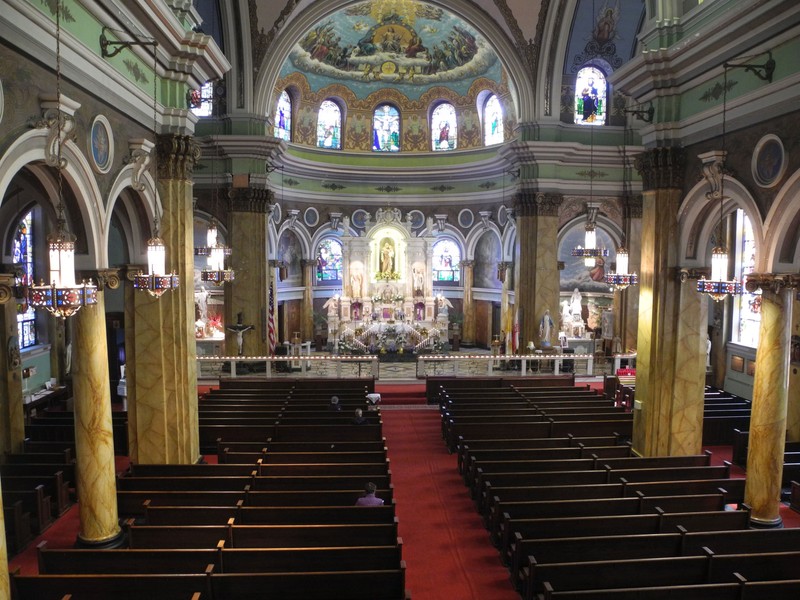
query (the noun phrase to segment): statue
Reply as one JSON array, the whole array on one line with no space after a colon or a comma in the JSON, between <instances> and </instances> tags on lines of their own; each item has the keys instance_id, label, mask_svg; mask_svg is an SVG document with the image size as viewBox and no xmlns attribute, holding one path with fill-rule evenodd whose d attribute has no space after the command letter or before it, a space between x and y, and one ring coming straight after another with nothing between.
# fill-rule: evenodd
<instances>
[{"instance_id":1,"label":"statue","mask_svg":"<svg viewBox=\"0 0 800 600\"><path fill-rule=\"evenodd\" d=\"M424 271L415 267L413 270L413 282L414 292L420 292L420 294L424 293Z\"/></svg>"},{"instance_id":2,"label":"statue","mask_svg":"<svg viewBox=\"0 0 800 600\"><path fill-rule=\"evenodd\" d=\"M574 288L571 298L570 303L570 308L572 316L572 321L582 321L582 297L581 293L578 288Z\"/></svg>"},{"instance_id":3,"label":"statue","mask_svg":"<svg viewBox=\"0 0 800 600\"><path fill-rule=\"evenodd\" d=\"M561 326L562 330L566 331L571 329L572 317L571 309L570 308L570 304L568 300L564 300L561 304Z\"/></svg>"},{"instance_id":4,"label":"statue","mask_svg":"<svg viewBox=\"0 0 800 600\"><path fill-rule=\"evenodd\" d=\"M243 335L247 330L254 329L252 325L245 326L242 321L242 312L239 312L237 316L237 323L233 325L227 327L227 330L232 332L236 334L238 353L239 357L243 355Z\"/></svg>"},{"instance_id":5,"label":"statue","mask_svg":"<svg viewBox=\"0 0 800 600\"><path fill-rule=\"evenodd\" d=\"M199 320L202 320L204 323L208 321L207 300L209 295L207 290L202 285L201 288L195 292L195 300L198 306L199 312Z\"/></svg>"},{"instance_id":6,"label":"statue","mask_svg":"<svg viewBox=\"0 0 800 600\"><path fill-rule=\"evenodd\" d=\"M387 240L381 250L381 274L391 274L393 271L393 266L394 250L391 242Z\"/></svg>"},{"instance_id":7,"label":"statue","mask_svg":"<svg viewBox=\"0 0 800 600\"><path fill-rule=\"evenodd\" d=\"M551 346L550 338L554 324L552 318L551 318L549 309L546 309L542 317L540 322L539 335L542 347L547 347Z\"/></svg>"},{"instance_id":8,"label":"statue","mask_svg":"<svg viewBox=\"0 0 800 600\"><path fill-rule=\"evenodd\" d=\"M351 274L350 278L351 286L351 296L354 298L361 298L363 295L363 273L358 269L354 269Z\"/></svg>"}]
</instances>

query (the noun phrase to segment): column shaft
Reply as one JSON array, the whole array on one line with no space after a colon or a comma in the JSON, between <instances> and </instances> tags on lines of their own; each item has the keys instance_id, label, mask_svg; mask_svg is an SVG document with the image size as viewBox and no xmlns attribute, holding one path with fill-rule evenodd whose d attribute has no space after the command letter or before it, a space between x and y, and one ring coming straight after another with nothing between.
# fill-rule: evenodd
<instances>
[{"instance_id":1,"label":"column shaft","mask_svg":"<svg viewBox=\"0 0 800 600\"><path fill-rule=\"evenodd\" d=\"M310 341L314 339L313 308L313 297L312 288L315 274L316 260L302 260L302 266L303 288L303 296L301 312L301 335L302 341Z\"/></svg>"},{"instance_id":2,"label":"column shaft","mask_svg":"<svg viewBox=\"0 0 800 600\"><path fill-rule=\"evenodd\" d=\"M0 274L0 327L3 334L0 340L0 396L0 452L22 452L25 435L22 384L21 360L18 335L16 302L12 295L13 275Z\"/></svg>"},{"instance_id":3,"label":"column shaft","mask_svg":"<svg viewBox=\"0 0 800 600\"><path fill-rule=\"evenodd\" d=\"M463 313L464 315L462 337L463 335L463 343L470 345L474 345L476 336L476 319L475 304L473 296L474 266L474 261L470 260L461 261L463 282Z\"/></svg>"},{"instance_id":4,"label":"column shaft","mask_svg":"<svg viewBox=\"0 0 800 600\"><path fill-rule=\"evenodd\" d=\"M763 285L762 290L761 321L757 354L749 437L748 443L747 478L745 500L752 508L752 521L758 525L768 527L779 527L782 521L779 512L787 418L789 371L789 352L791 341L791 325L794 290L786 287L774 292L769 286Z\"/></svg>"},{"instance_id":5,"label":"column shaft","mask_svg":"<svg viewBox=\"0 0 800 600\"><path fill-rule=\"evenodd\" d=\"M106 544L120 536L116 497L114 445L105 324L104 294L99 292L97 305L82 308L74 317L74 368L73 387L75 428L77 489L80 519L79 543L93 545Z\"/></svg>"},{"instance_id":6,"label":"column shaft","mask_svg":"<svg viewBox=\"0 0 800 600\"><path fill-rule=\"evenodd\" d=\"M265 190L251 189L229 191L228 236L231 249L230 265L234 272L234 280L226 285L225 310L227 323L236 323L236 315L242 313L243 323L255 327L243 335L243 354L249 356L265 356L268 352L267 327L267 314L269 279L267 260L267 221L269 192ZM235 335L229 333L226 338L226 355L238 355L238 343Z\"/></svg>"}]
</instances>

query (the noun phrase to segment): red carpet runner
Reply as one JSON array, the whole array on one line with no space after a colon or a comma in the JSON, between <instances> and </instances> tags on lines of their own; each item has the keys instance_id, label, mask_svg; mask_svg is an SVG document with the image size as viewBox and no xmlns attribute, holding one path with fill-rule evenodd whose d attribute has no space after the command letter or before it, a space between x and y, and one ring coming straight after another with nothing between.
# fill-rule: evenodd
<instances>
[{"instance_id":1,"label":"red carpet runner","mask_svg":"<svg viewBox=\"0 0 800 600\"><path fill-rule=\"evenodd\" d=\"M422 408L406 410L388 410L383 412L384 433L389 451L401 536L404 543L403 556L407 563L406 586L414 600L518 600L519 596L511 587L507 570L500 564L498 552L491 544L479 516L457 471L456 456L449 455L441 437L438 411Z\"/></svg>"}]
</instances>

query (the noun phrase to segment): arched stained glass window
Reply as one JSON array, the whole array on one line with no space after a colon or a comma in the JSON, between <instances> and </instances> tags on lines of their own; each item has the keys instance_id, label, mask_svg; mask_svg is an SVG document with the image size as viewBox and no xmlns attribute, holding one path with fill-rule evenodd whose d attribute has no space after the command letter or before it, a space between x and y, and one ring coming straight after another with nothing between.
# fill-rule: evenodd
<instances>
[{"instance_id":1,"label":"arched stained glass window","mask_svg":"<svg viewBox=\"0 0 800 600\"><path fill-rule=\"evenodd\" d=\"M17 265L21 273L17 283L22 286L28 286L34 284L34 266L32 226L33 218L31 211L20 220L13 240L12 253L12 263ZM25 302L18 306L17 323L20 349L31 347L37 343L35 310Z\"/></svg>"},{"instance_id":2,"label":"arched stained glass window","mask_svg":"<svg viewBox=\"0 0 800 600\"><path fill-rule=\"evenodd\" d=\"M488 99L484 105L483 113L484 133L484 145L492 145L504 142L503 111L502 106L497 96L493 94Z\"/></svg>"},{"instance_id":3,"label":"arched stained glass window","mask_svg":"<svg viewBox=\"0 0 800 600\"><path fill-rule=\"evenodd\" d=\"M208 117L212 115L213 109L213 94L214 86L212 81L206 81L199 90L192 90L189 95L189 99L190 109L192 113L199 117Z\"/></svg>"},{"instance_id":4,"label":"arched stained glass window","mask_svg":"<svg viewBox=\"0 0 800 600\"><path fill-rule=\"evenodd\" d=\"M577 73L575 92L575 112L574 123L579 124L604 125L606 119L606 106L607 86L605 73L594 67L585 67Z\"/></svg>"},{"instance_id":5,"label":"arched stained glass window","mask_svg":"<svg viewBox=\"0 0 800 600\"><path fill-rule=\"evenodd\" d=\"M743 293L734 297L734 323L739 325L734 327L733 341L751 347L757 347L758 343L761 317L761 291L757 290L752 293L743 288ZM755 238L750 219L742 209L738 209L735 216L736 220L736 261L737 279L742 282L755 270L756 253Z\"/></svg>"},{"instance_id":6,"label":"arched stained glass window","mask_svg":"<svg viewBox=\"0 0 800 600\"><path fill-rule=\"evenodd\" d=\"M329 281L342 281L342 244L336 239L329 238L321 241L317 249L317 266L316 270L318 282Z\"/></svg>"},{"instance_id":7,"label":"arched stained glass window","mask_svg":"<svg viewBox=\"0 0 800 600\"><path fill-rule=\"evenodd\" d=\"M341 139L342 111L338 104L330 100L324 100L321 105L318 113L317 132L317 144L319 147L332 149L341 149Z\"/></svg>"},{"instance_id":8,"label":"arched stained glass window","mask_svg":"<svg viewBox=\"0 0 800 600\"><path fill-rule=\"evenodd\" d=\"M446 238L435 243L433 247L433 282L460 282L460 272L461 252L459 246L452 240Z\"/></svg>"},{"instance_id":9,"label":"arched stained glass window","mask_svg":"<svg viewBox=\"0 0 800 600\"><path fill-rule=\"evenodd\" d=\"M441 103L432 111L431 120L432 151L444 151L457 149L457 125L456 112L454 106L449 103Z\"/></svg>"},{"instance_id":10,"label":"arched stained glass window","mask_svg":"<svg viewBox=\"0 0 800 600\"><path fill-rule=\"evenodd\" d=\"M284 90L280 96L276 108L274 118L274 137L287 141L291 141L292 119L292 102L288 92Z\"/></svg>"},{"instance_id":11,"label":"arched stained glass window","mask_svg":"<svg viewBox=\"0 0 800 600\"><path fill-rule=\"evenodd\" d=\"M400 152L400 114L397 108L389 104L385 104L380 106L375 110L373 118L373 151L392 152Z\"/></svg>"}]
</instances>

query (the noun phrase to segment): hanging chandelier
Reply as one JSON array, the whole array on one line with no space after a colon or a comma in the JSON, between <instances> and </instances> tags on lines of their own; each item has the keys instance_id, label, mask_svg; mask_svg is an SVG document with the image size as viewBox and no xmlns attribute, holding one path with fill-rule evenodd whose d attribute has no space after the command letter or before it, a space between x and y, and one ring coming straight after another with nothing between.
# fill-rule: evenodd
<instances>
[{"instance_id":1,"label":"hanging chandelier","mask_svg":"<svg viewBox=\"0 0 800 600\"><path fill-rule=\"evenodd\" d=\"M579 257L584 259L584 265L588 268L595 268L598 257L608 257L609 253L607 248L598 248L596 240L596 226L595 221L598 208L587 202L587 221L585 226L584 245L579 245L572 249L571 256Z\"/></svg>"},{"instance_id":2,"label":"hanging chandelier","mask_svg":"<svg viewBox=\"0 0 800 600\"><path fill-rule=\"evenodd\" d=\"M28 291L28 303L35 308L45 309L57 317L64 318L71 316L84 306L97 304L97 287L90 281L76 284L74 262L76 236L66 230L66 222L63 198L63 177L62 170L65 162L62 156L62 135L64 131L64 116L61 109L60 4L60 0L56 4L56 73L57 77L56 112L55 122L49 126L58 128L56 139L56 164L58 188L57 213L57 229L47 236L49 255L49 285L42 281L37 285L31 285Z\"/></svg>"},{"instance_id":3,"label":"hanging chandelier","mask_svg":"<svg viewBox=\"0 0 800 600\"><path fill-rule=\"evenodd\" d=\"M133 284L135 289L147 292L151 296L158 298L169 290L179 287L179 276L174 273L166 273L166 247L163 239L159 235L157 217L154 221L154 236L147 240L147 251L148 273L138 273L134 278Z\"/></svg>"},{"instance_id":4,"label":"hanging chandelier","mask_svg":"<svg viewBox=\"0 0 800 600\"><path fill-rule=\"evenodd\" d=\"M231 254L231 249L218 241L218 227L215 219L212 219L207 230L207 235L206 246L195 248L195 256L207 256L207 267L201 271L201 281L209 283L218 286L234 280L234 270L225 268L225 258Z\"/></svg>"},{"instance_id":5,"label":"hanging chandelier","mask_svg":"<svg viewBox=\"0 0 800 600\"><path fill-rule=\"evenodd\" d=\"M614 286L618 290L623 290L632 285L638 285L638 275L635 273L629 273L629 252L622 244L616 251L616 272L608 273L605 279L606 283Z\"/></svg>"},{"instance_id":6,"label":"hanging chandelier","mask_svg":"<svg viewBox=\"0 0 800 600\"><path fill-rule=\"evenodd\" d=\"M697 292L708 294L714 301L718 302L730 295L742 294L742 284L735 278L728 280L728 272L729 256L724 241L725 237L724 216L724 192L725 162L727 157L726 144L726 131L727 75L728 67L726 63L724 71L722 125L722 151L719 159L706 169L707 176L711 184L711 190L706 195L709 200L719 199L719 217L717 245L712 249L711 264L711 280L701 277L697 282Z\"/></svg>"}]
</instances>

